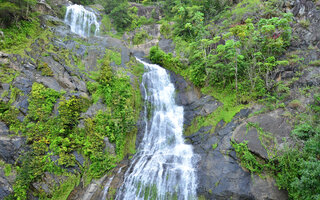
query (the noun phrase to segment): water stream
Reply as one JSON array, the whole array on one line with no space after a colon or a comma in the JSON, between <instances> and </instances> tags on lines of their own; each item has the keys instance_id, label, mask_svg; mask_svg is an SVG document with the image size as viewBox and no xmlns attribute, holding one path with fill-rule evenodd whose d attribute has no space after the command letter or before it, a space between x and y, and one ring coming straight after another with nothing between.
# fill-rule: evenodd
<instances>
[{"instance_id":1,"label":"water stream","mask_svg":"<svg viewBox=\"0 0 320 200\"><path fill-rule=\"evenodd\" d=\"M174 199L196 199L196 194L197 180L194 165L198 157L193 152L192 146L184 143L184 139L182 134L183 128L183 107L176 105L174 98L175 90L174 86L170 81L169 76L166 70L156 65L146 63L138 59L145 67L145 71L141 85L145 92L145 109L144 118L146 126L144 136L142 141L138 148L137 152L131 160L131 165L125 174L125 180L118 192L116 199L120 200L147 199L157 199L161 200Z\"/></svg>"},{"instance_id":2,"label":"water stream","mask_svg":"<svg viewBox=\"0 0 320 200\"><path fill-rule=\"evenodd\" d=\"M93 34L95 35L99 32L99 28L100 26L97 20L96 16L93 12L89 11L86 9L81 5L74 4L67 7L67 9L64 20L66 24L70 25L71 29L71 31L79 35L86 37L88 37Z\"/></svg>"}]
</instances>

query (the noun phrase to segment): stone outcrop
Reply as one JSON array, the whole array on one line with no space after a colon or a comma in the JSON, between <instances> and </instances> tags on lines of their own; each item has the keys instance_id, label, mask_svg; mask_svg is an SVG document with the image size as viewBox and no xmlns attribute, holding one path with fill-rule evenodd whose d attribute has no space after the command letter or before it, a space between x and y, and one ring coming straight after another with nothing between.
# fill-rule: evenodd
<instances>
[{"instance_id":1,"label":"stone outcrop","mask_svg":"<svg viewBox=\"0 0 320 200\"><path fill-rule=\"evenodd\" d=\"M251 117L247 119L236 128L233 133L232 137L237 143L241 143L248 140L248 147L250 151L264 159L268 159L273 157L276 152L283 150L285 145L292 144L291 134L292 126L288 121L289 119L283 116L285 110L281 109L278 109L271 112L266 113Z\"/></svg>"}]
</instances>

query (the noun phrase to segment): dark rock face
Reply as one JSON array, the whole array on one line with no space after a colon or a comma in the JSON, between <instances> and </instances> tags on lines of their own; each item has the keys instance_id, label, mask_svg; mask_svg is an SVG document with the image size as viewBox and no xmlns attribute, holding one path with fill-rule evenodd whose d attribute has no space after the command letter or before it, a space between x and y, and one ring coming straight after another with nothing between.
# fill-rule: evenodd
<instances>
[{"instance_id":1,"label":"dark rock face","mask_svg":"<svg viewBox=\"0 0 320 200\"><path fill-rule=\"evenodd\" d=\"M238 162L236 154L233 149L230 142L232 133L240 123L243 118L248 115L241 115L241 113L247 113L249 110L242 110L239 115L235 116L232 122L228 123L224 127L216 129L216 132L210 134L211 127L203 127L197 132L185 138L193 145L195 153L199 155L199 162L197 163L198 179L198 196L202 196L208 199L216 200L217 199L221 200L228 199L246 199L250 200L257 199L271 199L275 200L288 198L285 191L279 191L275 185L275 181L272 179L262 179L256 175L252 175L241 167ZM214 150L213 145L218 145Z\"/></svg>"},{"instance_id":2,"label":"dark rock face","mask_svg":"<svg viewBox=\"0 0 320 200\"><path fill-rule=\"evenodd\" d=\"M244 141L248 141L248 146L250 151L261 157L265 159L271 158L276 151L283 149L284 145L290 143L291 139L290 135L292 128L285 117L281 117L284 112L282 109L279 109L274 111L256 116L250 118L237 127L232 136L236 142L240 143ZM248 126L248 122L252 123L260 127L264 132L262 134L257 128Z\"/></svg>"},{"instance_id":3,"label":"dark rock face","mask_svg":"<svg viewBox=\"0 0 320 200\"><path fill-rule=\"evenodd\" d=\"M18 157L20 156L24 142L24 139L21 137L10 137L0 136L0 159L4 160L5 162L10 164L14 164Z\"/></svg>"},{"instance_id":4,"label":"dark rock face","mask_svg":"<svg viewBox=\"0 0 320 200\"><path fill-rule=\"evenodd\" d=\"M16 177L16 176L15 172L10 172L12 173L8 176L5 175L4 171L4 167L1 167L0 165L0 199L3 199L9 195L13 192L13 190L12 186Z\"/></svg>"},{"instance_id":5,"label":"dark rock face","mask_svg":"<svg viewBox=\"0 0 320 200\"><path fill-rule=\"evenodd\" d=\"M275 186L275 182L272 178L262 179L256 175L252 175L240 166L238 159L230 141L233 133L235 129L241 129L237 127L241 125L243 120L248 117L250 110L244 109L238 113L230 123L226 124L222 121L218 123L214 133L210 133L212 126L205 127L201 127L199 131L185 138L188 143L192 144L194 151L198 156L197 164L198 188L197 192L199 197L205 197L205 199L220 200L228 199L255 200L253 199L263 200L267 199L272 200L283 200L288 199L286 191L281 191ZM221 104L210 96L203 95L190 83L184 80L181 76L171 73L171 78L176 87L176 101L179 105L183 105L185 112L184 121L185 127L189 126L192 120L197 116L205 116L215 111ZM272 118L267 122L262 118L264 125L268 127L273 123ZM286 129L282 126L284 134L279 135L279 139L291 129ZM274 114L276 117L279 113ZM280 124L285 122L279 121ZM274 129L278 130L275 126Z\"/></svg>"},{"instance_id":6,"label":"dark rock face","mask_svg":"<svg viewBox=\"0 0 320 200\"><path fill-rule=\"evenodd\" d=\"M299 48L303 47L307 47L310 45L316 46L320 49L320 32L318 31L320 28L320 10L317 9L317 7L313 1L303 0L296 0L294 3L292 2L293 7L291 11L294 15L295 19L299 22L303 21L307 21L311 23L306 27L302 26L298 23L294 25L294 35L297 35L299 39L298 40L294 42L292 46Z\"/></svg>"},{"instance_id":7,"label":"dark rock face","mask_svg":"<svg viewBox=\"0 0 320 200\"><path fill-rule=\"evenodd\" d=\"M221 105L221 103L215 100L210 96L206 95L202 95L192 84L186 81L185 81L183 77L172 72L170 72L171 81L173 82L176 88L176 104L184 106L184 125L187 126L191 125L192 120L197 116L201 115L202 116L206 116L211 113Z\"/></svg>"}]
</instances>

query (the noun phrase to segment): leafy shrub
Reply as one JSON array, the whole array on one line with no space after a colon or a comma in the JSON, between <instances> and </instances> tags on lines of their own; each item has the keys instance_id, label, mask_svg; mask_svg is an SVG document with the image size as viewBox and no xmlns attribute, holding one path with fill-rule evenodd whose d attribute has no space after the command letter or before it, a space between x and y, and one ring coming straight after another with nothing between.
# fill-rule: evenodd
<instances>
[{"instance_id":1,"label":"leafy shrub","mask_svg":"<svg viewBox=\"0 0 320 200\"><path fill-rule=\"evenodd\" d=\"M246 141L243 143L239 143L239 144L233 141L232 144L232 145L236 152L240 160L242 166L249 170L250 172L255 173L261 173L263 170L265 166L259 162L258 161L254 155L250 152L247 145L247 141Z\"/></svg>"},{"instance_id":2,"label":"leafy shrub","mask_svg":"<svg viewBox=\"0 0 320 200\"><path fill-rule=\"evenodd\" d=\"M149 57L151 61L152 62L160 65L165 68L169 70L171 70L177 73L181 70L183 65L181 63L178 57L173 57L173 55L171 53L167 54L161 50L158 46L152 46L150 50Z\"/></svg>"},{"instance_id":3,"label":"leafy shrub","mask_svg":"<svg viewBox=\"0 0 320 200\"><path fill-rule=\"evenodd\" d=\"M150 39L150 37L146 31L144 30L142 30L138 32L134 35L133 42L133 44L136 45L142 44L144 43L146 39Z\"/></svg>"}]
</instances>

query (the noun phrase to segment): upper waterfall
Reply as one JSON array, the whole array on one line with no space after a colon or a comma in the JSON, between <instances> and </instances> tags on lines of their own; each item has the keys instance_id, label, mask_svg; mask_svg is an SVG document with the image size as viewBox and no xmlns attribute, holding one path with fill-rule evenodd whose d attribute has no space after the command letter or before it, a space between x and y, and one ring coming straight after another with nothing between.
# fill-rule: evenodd
<instances>
[{"instance_id":1,"label":"upper waterfall","mask_svg":"<svg viewBox=\"0 0 320 200\"><path fill-rule=\"evenodd\" d=\"M146 72L144 73L142 81L142 86L145 96L145 107L144 112L145 130L143 139L136 153L132 159L131 164L125 175L125 180L116 197L116 199L120 200L124 199L128 200L137 199L157 199L161 200L174 199L184 200L193 199L197 199L196 190L197 185L196 183L197 179L194 165L197 160L191 145L185 144L183 136L183 107L176 105L174 98L175 90L174 86L170 81L169 76L166 70L157 65L149 64L138 59L145 67Z\"/></svg>"},{"instance_id":2,"label":"upper waterfall","mask_svg":"<svg viewBox=\"0 0 320 200\"><path fill-rule=\"evenodd\" d=\"M71 31L82 36L88 37L92 34L96 35L99 30L100 24L98 23L96 15L92 12L87 10L81 5L78 5L74 4L76 5L71 5L67 7L66 15L64 20L66 24L70 25L71 29Z\"/></svg>"}]
</instances>

